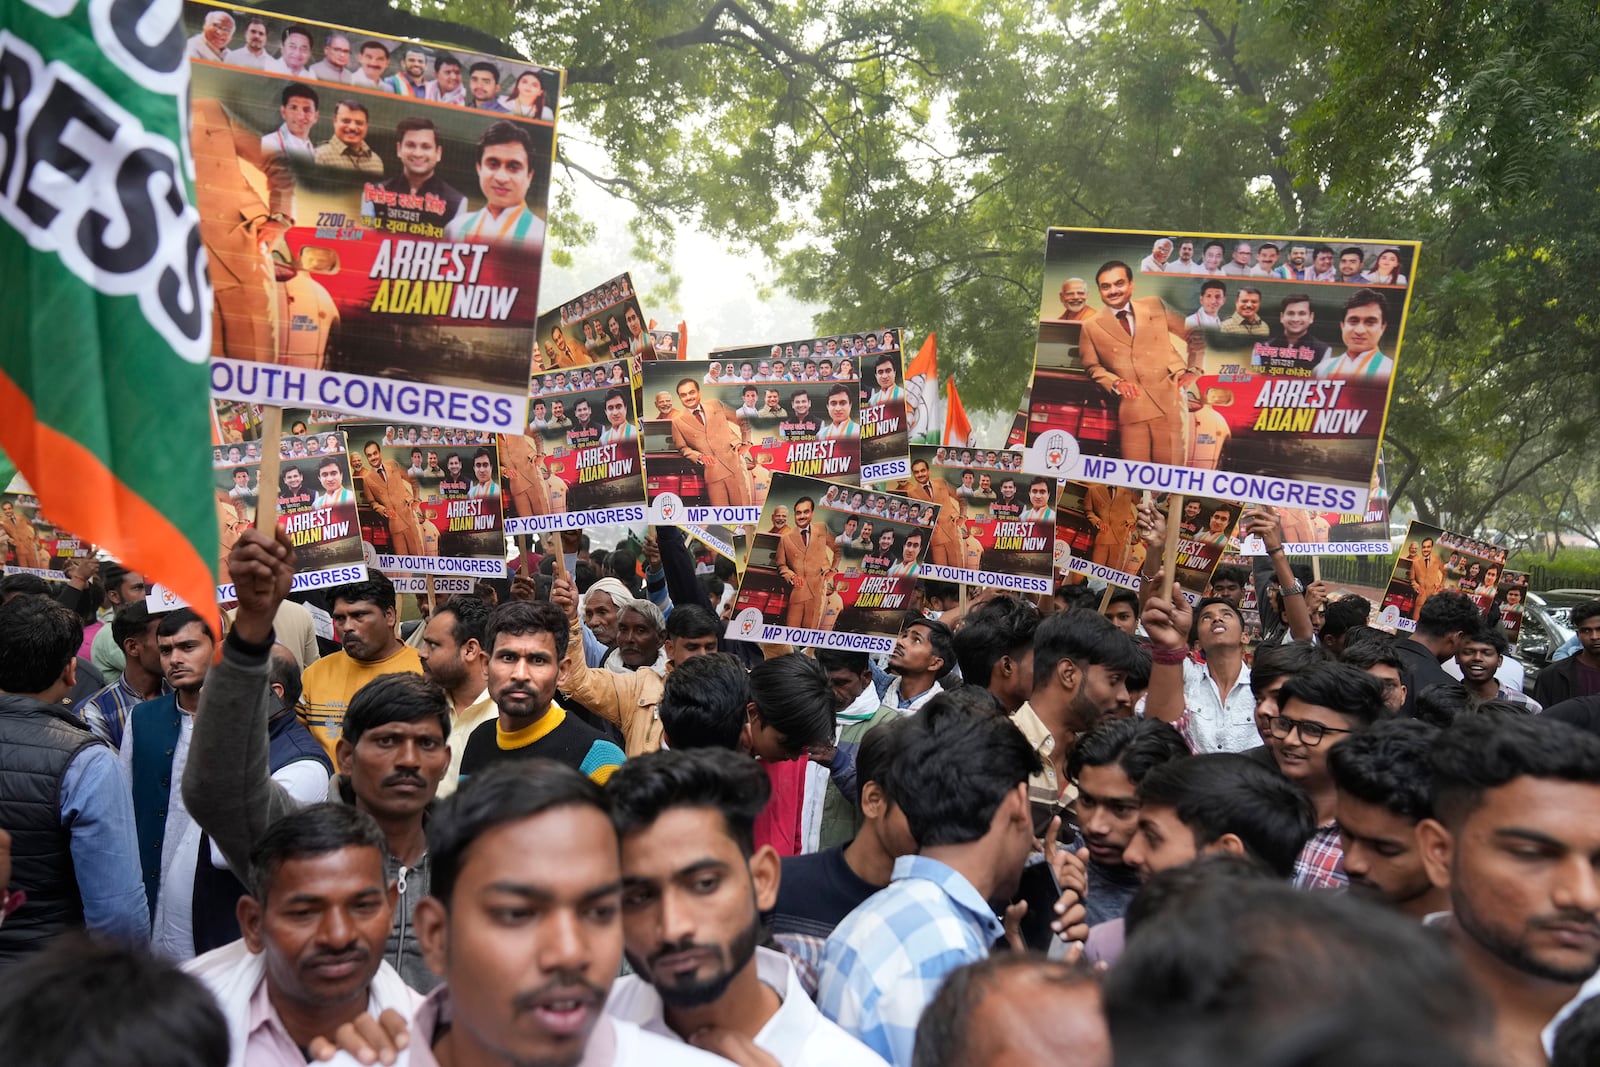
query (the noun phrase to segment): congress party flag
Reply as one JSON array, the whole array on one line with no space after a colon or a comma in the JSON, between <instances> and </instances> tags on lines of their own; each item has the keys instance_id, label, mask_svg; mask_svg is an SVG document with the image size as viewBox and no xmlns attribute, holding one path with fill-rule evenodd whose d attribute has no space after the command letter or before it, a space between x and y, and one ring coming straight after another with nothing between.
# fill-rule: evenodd
<instances>
[{"instance_id":1,"label":"congress party flag","mask_svg":"<svg viewBox=\"0 0 1600 1067\"><path fill-rule=\"evenodd\" d=\"M910 438L917 443L936 441L935 415L938 401L936 335L930 332L905 372L906 407Z\"/></svg>"},{"instance_id":2,"label":"congress party flag","mask_svg":"<svg viewBox=\"0 0 1600 1067\"><path fill-rule=\"evenodd\" d=\"M944 446L971 447L975 445L975 437L972 426L961 401L954 376L949 379L947 391L946 414L944 428L943 442Z\"/></svg>"},{"instance_id":3,"label":"congress party flag","mask_svg":"<svg viewBox=\"0 0 1600 1067\"><path fill-rule=\"evenodd\" d=\"M179 5L146 5L136 18L103 4L47 5L4 0L0 7L0 67L6 70L5 112L10 118L0 153L0 272L8 282L8 309L0 336L0 447L13 459L52 521L197 604L212 600L218 529L210 492L206 356L210 347L212 298L184 150L189 75Z\"/></svg>"}]
</instances>

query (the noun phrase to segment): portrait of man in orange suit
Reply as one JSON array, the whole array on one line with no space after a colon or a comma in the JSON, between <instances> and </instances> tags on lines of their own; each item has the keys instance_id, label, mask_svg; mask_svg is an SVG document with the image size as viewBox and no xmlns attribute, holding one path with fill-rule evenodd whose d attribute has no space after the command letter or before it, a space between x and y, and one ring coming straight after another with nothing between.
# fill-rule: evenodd
<instances>
[{"instance_id":1,"label":"portrait of man in orange suit","mask_svg":"<svg viewBox=\"0 0 1600 1067\"><path fill-rule=\"evenodd\" d=\"M1428 599L1443 589L1446 578L1445 562L1434 553L1434 539L1425 537L1421 544L1421 557L1412 563L1410 574L1410 582L1416 595L1411 614L1413 620L1419 618L1421 610Z\"/></svg>"},{"instance_id":2,"label":"portrait of man in orange suit","mask_svg":"<svg viewBox=\"0 0 1600 1067\"><path fill-rule=\"evenodd\" d=\"M42 569L47 563L40 550L37 533L28 517L15 508L14 504L9 501L0 506L0 525L15 551L16 567Z\"/></svg>"},{"instance_id":3,"label":"portrait of man in orange suit","mask_svg":"<svg viewBox=\"0 0 1600 1067\"><path fill-rule=\"evenodd\" d=\"M411 476L397 462L383 457L377 441L367 441L363 449L368 468L363 476L363 487L368 502L386 520L391 539L390 552L396 555L422 555L424 549L423 534L412 504L418 497L417 487Z\"/></svg>"},{"instance_id":4,"label":"portrait of man in orange suit","mask_svg":"<svg viewBox=\"0 0 1600 1067\"><path fill-rule=\"evenodd\" d=\"M780 539L776 558L779 574L791 587L784 620L786 626L810 629L819 629L828 591L828 583L835 571L839 556L835 539L826 524L814 523L815 502L810 496L803 496L792 507L793 525Z\"/></svg>"},{"instance_id":5,"label":"portrait of man in orange suit","mask_svg":"<svg viewBox=\"0 0 1600 1067\"><path fill-rule=\"evenodd\" d=\"M1128 562L1130 537L1136 525L1139 494L1133 489L1095 484L1090 486L1085 498L1085 511L1095 529L1095 534L1091 557L1092 562L1125 571Z\"/></svg>"},{"instance_id":6,"label":"portrait of man in orange suit","mask_svg":"<svg viewBox=\"0 0 1600 1067\"><path fill-rule=\"evenodd\" d=\"M673 446L687 459L704 468L708 499L712 506L749 506L752 499L746 461L752 441L748 424L724 404L715 399L702 397L698 382L692 378L684 378L676 385L676 393L684 410L672 422Z\"/></svg>"},{"instance_id":7,"label":"portrait of man in orange suit","mask_svg":"<svg viewBox=\"0 0 1600 1067\"><path fill-rule=\"evenodd\" d=\"M1204 373L1205 342L1200 330L1190 331L1181 313L1167 306L1160 297L1134 299L1134 274L1126 263L1114 260L1101 265L1095 279L1105 311L1084 320L1080 336L1080 357L1091 378L1117 399L1122 459L1181 466L1185 458L1183 431L1186 408L1182 389ZM1174 341L1187 353L1182 356Z\"/></svg>"},{"instance_id":8,"label":"portrait of man in orange suit","mask_svg":"<svg viewBox=\"0 0 1600 1067\"><path fill-rule=\"evenodd\" d=\"M917 459L911 465L912 481L903 489L903 495L916 500L931 502L940 505L939 519L934 526L928 552L928 561L936 566L962 567L962 519L964 504L943 479L932 479L930 465L924 459Z\"/></svg>"},{"instance_id":9,"label":"portrait of man in orange suit","mask_svg":"<svg viewBox=\"0 0 1600 1067\"><path fill-rule=\"evenodd\" d=\"M543 480L544 458L543 442L535 431L528 434L503 435L499 436L499 451L502 472L506 480L510 498L517 517L528 517L551 514L550 499Z\"/></svg>"}]
</instances>

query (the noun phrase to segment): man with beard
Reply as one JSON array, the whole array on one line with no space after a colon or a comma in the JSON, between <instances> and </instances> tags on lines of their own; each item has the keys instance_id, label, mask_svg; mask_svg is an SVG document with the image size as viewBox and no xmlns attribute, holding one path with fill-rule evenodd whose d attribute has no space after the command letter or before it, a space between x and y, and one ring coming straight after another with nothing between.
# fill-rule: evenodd
<instances>
[{"instance_id":1,"label":"man with beard","mask_svg":"<svg viewBox=\"0 0 1600 1067\"><path fill-rule=\"evenodd\" d=\"M1028 790L1036 836L1044 837L1053 819L1067 814L1071 800L1067 763L1079 739L1120 708L1132 711L1125 679L1138 663L1138 648L1132 639L1094 611L1054 612L1038 625L1033 641L1033 688L1030 696L1011 717L1040 757L1041 770L1029 778Z\"/></svg>"},{"instance_id":2,"label":"man with beard","mask_svg":"<svg viewBox=\"0 0 1600 1067\"><path fill-rule=\"evenodd\" d=\"M1450 908L1447 890L1432 884L1425 869L1416 829L1421 820L1434 817L1429 794L1429 754L1440 729L1416 719L1383 720L1333 748L1327 759L1327 768L1337 792L1336 812L1345 869L1352 890L1381 900L1418 921Z\"/></svg>"},{"instance_id":3,"label":"man with beard","mask_svg":"<svg viewBox=\"0 0 1600 1067\"><path fill-rule=\"evenodd\" d=\"M817 1011L786 955L757 945L762 933L760 914L776 903L781 861L771 846L755 847L753 825L771 794L767 776L754 760L708 749L683 752L667 751L641 755L617 771L607 789L622 849L624 951L635 973L616 982L607 1006L608 1013L662 1036L688 1040L708 1028L752 1043L786 1067L880 1065L884 1061Z\"/></svg>"},{"instance_id":4,"label":"man with beard","mask_svg":"<svg viewBox=\"0 0 1600 1067\"><path fill-rule=\"evenodd\" d=\"M459 773L462 781L496 763L541 756L577 769L602 786L625 759L624 752L595 729L554 701L556 690L566 675L569 640L568 617L554 602L512 601L498 606L490 616L484 636L489 653L488 693L500 711L497 720L481 724L468 738Z\"/></svg>"},{"instance_id":5,"label":"man with beard","mask_svg":"<svg viewBox=\"0 0 1600 1067\"><path fill-rule=\"evenodd\" d=\"M1088 306L1088 284L1083 278L1067 278L1063 283L1059 294L1062 310L1056 321L1067 322L1079 321L1095 314L1094 310Z\"/></svg>"},{"instance_id":6,"label":"man with beard","mask_svg":"<svg viewBox=\"0 0 1600 1067\"><path fill-rule=\"evenodd\" d=\"M273 645L275 613L293 580L295 558L286 533L280 529L274 537L248 530L229 560L229 572L239 593L240 608L207 685L195 734L193 769L184 782L184 801L234 871L250 871L252 854L274 822L309 800L285 788L280 776L268 774L278 746L276 712L294 698L291 690L268 685L272 659L282 652ZM398 897L383 954L409 986L426 992L439 982L424 960L412 920L418 901L429 892L430 863L423 821L449 763L450 704L438 685L413 673L382 673L355 692L343 717L336 746L336 764L342 772L329 783L324 776L318 796L356 807L376 821L384 839L388 880L396 885Z\"/></svg>"},{"instance_id":7,"label":"man with beard","mask_svg":"<svg viewBox=\"0 0 1600 1067\"><path fill-rule=\"evenodd\" d=\"M1026 783L1039 768L1038 757L1020 730L998 714L992 697L974 686L940 696L902 726L889 776L920 854L896 859L890 884L849 915L826 942L817 1002L824 1014L898 1067L910 1067L917 1022L947 973L986 956L1004 932L989 900L1011 900L1034 843ZM1064 926L1062 932L1082 938L1088 933Z\"/></svg>"},{"instance_id":8,"label":"man with beard","mask_svg":"<svg viewBox=\"0 0 1600 1067\"><path fill-rule=\"evenodd\" d=\"M181 790L200 695L212 658L215 640L206 621L187 606L163 616L157 627L157 644L162 672L172 691L132 708L120 745L120 763L132 789L132 798L146 898L152 914L152 947L159 956L180 962L194 956L192 920L197 862L210 860L200 855L201 832L183 803Z\"/></svg>"},{"instance_id":9,"label":"man with beard","mask_svg":"<svg viewBox=\"0 0 1600 1067\"><path fill-rule=\"evenodd\" d=\"M1540 1034L1600 966L1600 880L1595 874L1600 838L1600 740L1567 724L1541 717L1466 715L1457 719L1437 740L1431 753L1433 817L1420 821L1417 833L1430 882L1448 891L1452 914L1449 926L1462 962L1493 1004L1494 1048L1490 1061L1510 1067L1542 1067L1547 1058Z\"/></svg>"},{"instance_id":10,"label":"man with beard","mask_svg":"<svg viewBox=\"0 0 1600 1067\"><path fill-rule=\"evenodd\" d=\"M260 1067L305 1063L305 1049L318 1037L330 1035L365 1012L392 1010L409 1017L421 999L383 958L383 942L391 927L396 890L384 870L385 838L370 817L343 805L323 802L282 817L265 832L251 854L252 888L238 903L243 937L191 961L184 969L207 984L227 1020L232 1052L230 1065Z\"/></svg>"},{"instance_id":11,"label":"man with beard","mask_svg":"<svg viewBox=\"0 0 1600 1067\"><path fill-rule=\"evenodd\" d=\"M301 718L331 757L335 757L345 715L355 693L375 677L392 673L422 674L422 663L416 650L402 643L396 635L395 589L389 579L377 571L369 571L366 580L337 587L328 594L334 631L341 643L342 650L319 660L304 671Z\"/></svg>"},{"instance_id":12,"label":"man with beard","mask_svg":"<svg viewBox=\"0 0 1600 1067\"><path fill-rule=\"evenodd\" d=\"M451 707L451 728L449 732L450 764L437 792L442 797L454 792L466 743L473 730L499 713L487 690L487 654L483 646L490 606L477 596L463 594L453 597L430 615L424 628L419 653L423 673L439 684L449 698Z\"/></svg>"},{"instance_id":13,"label":"man with beard","mask_svg":"<svg viewBox=\"0 0 1600 1067\"><path fill-rule=\"evenodd\" d=\"M948 626L942 622L914 615L908 617L894 646L886 672L879 674L874 665L874 679L881 704L905 713L915 712L943 691L941 681L956 665L953 634Z\"/></svg>"},{"instance_id":14,"label":"man with beard","mask_svg":"<svg viewBox=\"0 0 1600 1067\"><path fill-rule=\"evenodd\" d=\"M407 222L421 222L441 226L450 223L462 209L466 199L461 193L438 176L437 169L442 161L442 149L437 128L427 117L407 116L395 125L396 156L401 166L401 172L382 185L382 189L405 199L392 202L364 200L361 213L383 219L394 217ZM438 206L437 210L429 206L430 197Z\"/></svg>"},{"instance_id":15,"label":"man with beard","mask_svg":"<svg viewBox=\"0 0 1600 1067\"><path fill-rule=\"evenodd\" d=\"M1156 767L1191 755L1179 734L1168 725L1152 719L1120 718L1103 722L1078 740L1065 767L1068 780L1077 788L1076 809L1078 822L1086 848L1086 921L1092 926L1121 918L1142 882L1138 871L1124 863L1123 853L1137 830L1139 811L1138 787L1147 773Z\"/></svg>"},{"instance_id":16,"label":"man with beard","mask_svg":"<svg viewBox=\"0 0 1600 1067\"><path fill-rule=\"evenodd\" d=\"M1376 722L1383 710L1381 691L1373 677L1345 664L1320 664L1293 675L1280 687L1277 697L1278 713L1270 717L1267 745L1280 773L1301 788L1314 805L1317 827L1295 864L1294 884L1301 888L1339 888L1347 884L1337 814L1338 795L1328 768L1329 752Z\"/></svg>"}]
</instances>

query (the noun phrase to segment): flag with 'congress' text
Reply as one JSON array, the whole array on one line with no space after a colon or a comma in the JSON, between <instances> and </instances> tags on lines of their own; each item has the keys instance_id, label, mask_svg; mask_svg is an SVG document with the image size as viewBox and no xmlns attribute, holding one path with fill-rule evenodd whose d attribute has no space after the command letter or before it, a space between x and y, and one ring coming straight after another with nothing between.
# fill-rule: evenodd
<instances>
[{"instance_id":1,"label":"flag with 'congress' text","mask_svg":"<svg viewBox=\"0 0 1600 1067\"><path fill-rule=\"evenodd\" d=\"M179 5L83 3L63 5L0 0L0 70L5 70L5 112L12 122L0 132L0 275L7 280L8 310L0 327L0 441L53 521L197 604L213 601L219 522L210 476L207 358L211 340L212 295L192 195L187 135L189 73Z\"/></svg>"}]
</instances>

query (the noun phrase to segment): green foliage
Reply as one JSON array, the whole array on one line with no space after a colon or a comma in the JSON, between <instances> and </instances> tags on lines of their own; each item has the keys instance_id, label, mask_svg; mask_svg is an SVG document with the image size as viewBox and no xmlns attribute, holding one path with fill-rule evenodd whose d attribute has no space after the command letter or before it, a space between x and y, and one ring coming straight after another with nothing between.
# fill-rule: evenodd
<instances>
[{"instance_id":1,"label":"green foliage","mask_svg":"<svg viewBox=\"0 0 1600 1067\"><path fill-rule=\"evenodd\" d=\"M568 71L562 141L582 136L605 166L582 169L563 151L570 178L593 181L640 207L631 253L663 263L676 226L694 224L771 258L783 288L825 307L818 329L891 321L940 333L942 369L959 374L970 410L1013 409L1030 373L1045 228L1053 225L1406 237L1425 242L1387 436L1395 502L1455 529L1497 528L1515 543L1542 543L1547 532L1600 533L1600 489L1588 459L1598 441L1600 228L1596 72L1600 70L1600 11L1591 0L1121 0L569 0L561 6L485 0L399 0L408 12L455 22L410 33L451 40L480 31ZM587 229L558 198L551 245L616 239ZM337 16L355 23L381 0L353 0Z\"/></svg>"}]
</instances>

